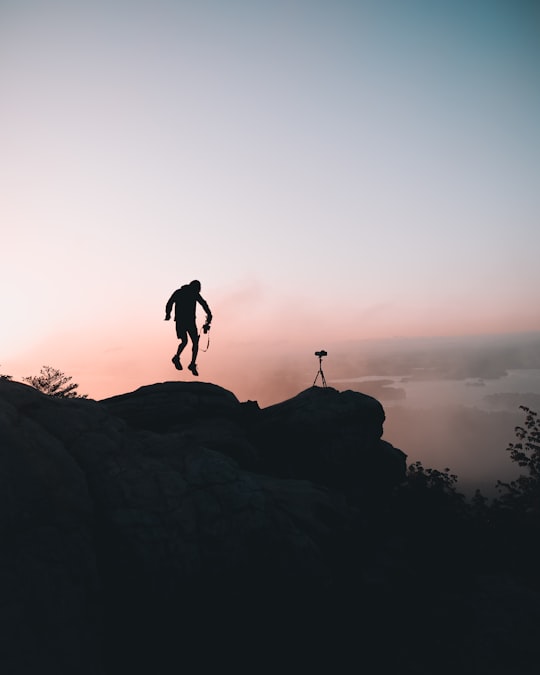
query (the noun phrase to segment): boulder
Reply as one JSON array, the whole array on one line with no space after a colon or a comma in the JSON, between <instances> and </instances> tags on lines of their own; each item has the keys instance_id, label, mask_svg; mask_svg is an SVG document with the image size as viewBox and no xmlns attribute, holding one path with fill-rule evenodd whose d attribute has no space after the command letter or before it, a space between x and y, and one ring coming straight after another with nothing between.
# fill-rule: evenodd
<instances>
[{"instance_id":1,"label":"boulder","mask_svg":"<svg viewBox=\"0 0 540 675\"><path fill-rule=\"evenodd\" d=\"M266 460L269 471L277 475L294 478L301 477L346 493L351 496L364 494L370 498L378 493L383 498L387 497L388 491L404 480L406 471L406 454L381 439L385 417L384 409L378 401L370 396L349 390L340 392L330 387L314 387L302 392L295 397L262 410L256 427L256 437L260 453Z\"/></svg>"},{"instance_id":2,"label":"boulder","mask_svg":"<svg viewBox=\"0 0 540 675\"><path fill-rule=\"evenodd\" d=\"M172 431L183 431L186 425L200 420L234 418L240 408L239 401L233 393L217 385L203 382L167 382L140 387L136 391L111 397L103 400L102 404L113 414L127 421L132 428L152 430L161 433Z\"/></svg>"},{"instance_id":3,"label":"boulder","mask_svg":"<svg viewBox=\"0 0 540 675\"><path fill-rule=\"evenodd\" d=\"M74 437L88 428L82 417L97 420L102 415L99 406L88 401L63 401L46 397L26 385L0 380L0 527L2 543L0 557L1 636L0 671L12 675L55 672L101 675L101 588L95 544L95 517L93 501L85 473L69 450L65 439Z\"/></svg>"},{"instance_id":4,"label":"boulder","mask_svg":"<svg viewBox=\"0 0 540 675\"><path fill-rule=\"evenodd\" d=\"M304 480L282 480L247 471L227 455L208 446L209 429L198 434L192 424L194 417L201 421L204 395L214 404L211 413L222 419L227 406L241 409L232 396L208 386L197 387L197 396L185 392L192 414L182 411L182 393L161 384L148 390L150 401L165 401L169 390L180 419L187 419L192 429L187 435L178 420L174 431L159 432L134 427L111 413L111 403L49 397L28 386L4 380L0 382L0 524L3 534L0 584L3 638L2 671L15 675L38 672L102 674L102 658L114 672L126 672L145 662L144 672L152 668L157 653L162 653L161 667L175 658L169 631L182 632L182 650L194 656L201 642L201 624L216 637L223 633L224 609L243 603L267 606L278 597L332 584L336 572L329 556L334 540L349 527L349 514L339 497ZM135 406L155 425L147 406L135 396ZM207 422L217 439L221 429Z\"/></svg>"},{"instance_id":5,"label":"boulder","mask_svg":"<svg viewBox=\"0 0 540 675\"><path fill-rule=\"evenodd\" d=\"M305 479L354 496L380 494L382 498L406 476L406 454L381 439L385 417L383 406L373 397L354 391L341 392L329 387L312 387L281 403L262 409L254 402L240 403L233 394L215 385L199 382L193 383L170 382L143 387L134 392L105 399L102 403L109 411L122 418L133 428L177 432L185 439L196 438L206 446L237 460L243 468L283 478Z\"/></svg>"},{"instance_id":6,"label":"boulder","mask_svg":"<svg viewBox=\"0 0 540 675\"><path fill-rule=\"evenodd\" d=\"M241 404L233 393L214 384L202 382L167 382L141 387L135 391L105 399L101 402L110 413L123 419L134 429L154 431L160 433L177 432L187 441L195 439L209 448L217 450L238 461L244 468L253 469L258 468L256 448L248 441L241 423L245 414L245 404Z\"/></svg>"}]
</instances>

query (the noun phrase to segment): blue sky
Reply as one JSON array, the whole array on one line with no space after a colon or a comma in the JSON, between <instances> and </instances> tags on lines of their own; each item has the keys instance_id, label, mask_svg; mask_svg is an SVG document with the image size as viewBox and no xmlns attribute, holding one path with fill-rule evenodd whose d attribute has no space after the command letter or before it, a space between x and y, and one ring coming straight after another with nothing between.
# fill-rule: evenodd
<instances>
[{"instance_id":1,"label":"blue sky","mask_svg":"<svg viewBox=\"0 0 540 675\"><path fill-rule=\"evenodd\" d=\"M536 3L515 1L421 2L177 2L70 2L0 1L0 154L2 251L0 312L3 318L0 358L2 370L26 376L45 363L73 372L85 381L88 361L93 363L91 386L97 393L111 390L98 382L113 381L120 387L166 378L175 341L171 326L162 322L163 305L176 286L198 277L215 316L214 336L238 374L249 345L311 350L342 339L539 330L540 98L540 16ZM220 363L208 361L208 378L220 383ZM104 354L123 354L112 363Z\"/></svg>"}]
</instances>

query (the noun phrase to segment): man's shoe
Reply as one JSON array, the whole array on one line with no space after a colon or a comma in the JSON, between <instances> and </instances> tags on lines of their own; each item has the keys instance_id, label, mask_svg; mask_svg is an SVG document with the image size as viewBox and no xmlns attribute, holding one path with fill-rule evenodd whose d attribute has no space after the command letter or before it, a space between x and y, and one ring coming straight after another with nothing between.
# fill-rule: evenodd
<instances>
[{"instance_id":1,"label":"man's shoe","mask_svg":"<svg viewBox=\"0 0 540 675\"><path fill-rule=\"evenodd\" d=\"M178 355L174 355L172 359L172 362L177 370L182 370L182 366Z\"/></svg>"},{"instance_id":2,"label":"man's shoe","mask_svg":"<svg viewBox=\"0 0 540 675\"><path fill-rule=\"evenodd\" d=\"M198 372L197 369L196 364L192 363L193 364L188 365L188 369L191 371L194 376L198 376Z\"/></svg>"}]
</instances>

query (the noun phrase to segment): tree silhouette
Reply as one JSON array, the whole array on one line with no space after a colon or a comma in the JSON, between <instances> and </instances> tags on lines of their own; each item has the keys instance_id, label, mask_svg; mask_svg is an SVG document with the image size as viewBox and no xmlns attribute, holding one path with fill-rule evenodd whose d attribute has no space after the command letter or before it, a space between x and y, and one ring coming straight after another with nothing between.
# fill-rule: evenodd
<instances>
[{"instance_id":1,"label":"tree silhouette","mask_svg":"<svg viewBox=\"0 0 540 675\"><path fill-rule=\"evenodd\" d=\"M516 480L509 482L498 481L497 485L502 494L500 501L503 505L514 507L538 516L540 512L540 424L537 413L525 406L519 406L527 415L523 426L516 426L515 431L518 442L509 444L507 450L512 461L527 472L519 476Z\"/></svg>"},{"instance_id":2,"label":"tree silhouette","mask_svg":"<svg viewBox=\"0 0 540 675\"><path fill-rule=\"evenodd\" d=\"M13 379L12 378L12 376L10 375L0 373L0 379L9 380Z\"/></svg>"},{"instance_id":3,"label":"tree silhouette","mask_svg":"<svg viewBox=\"0 0 540 675\"><path fill-rule=\"evenodd\" d=\"M60 370L47 366L43 366L40 371L40 375L24 377L23 381L27 382L35 388L47 395L62 398L87 398L87 395L81 395L76 392L79 385L71 382L72 376L67 376Z\"/></svg>"}]
</instances>

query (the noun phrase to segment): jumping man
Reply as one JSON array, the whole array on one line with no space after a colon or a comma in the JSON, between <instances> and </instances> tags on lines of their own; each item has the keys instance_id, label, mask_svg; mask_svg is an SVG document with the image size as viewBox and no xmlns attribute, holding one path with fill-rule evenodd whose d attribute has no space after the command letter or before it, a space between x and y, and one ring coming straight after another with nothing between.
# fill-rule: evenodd
<instances>
[{"instance_id":1,"label":"jumping man","mask_svg":"<svg viewBox=\"0 0 540 675\"><path fill-rule=\"evenodd\" d=\"M175 291L167 302L165 320L170 320L173 303L175 307L175 317L177 337L180 341L177 352L171 359L177 370L183 370L180 361L180 355L188 343L188 334L191 339L192 345L192 357L188 368L194 376L198 375L196 360L198 352L199 337L196 325L196 302L200 304L206 312L206 323L208 327L212 319L212 315L209 306L200 294L201 284L198 280L194 280Z\"/></svg>"}]
</instances>

